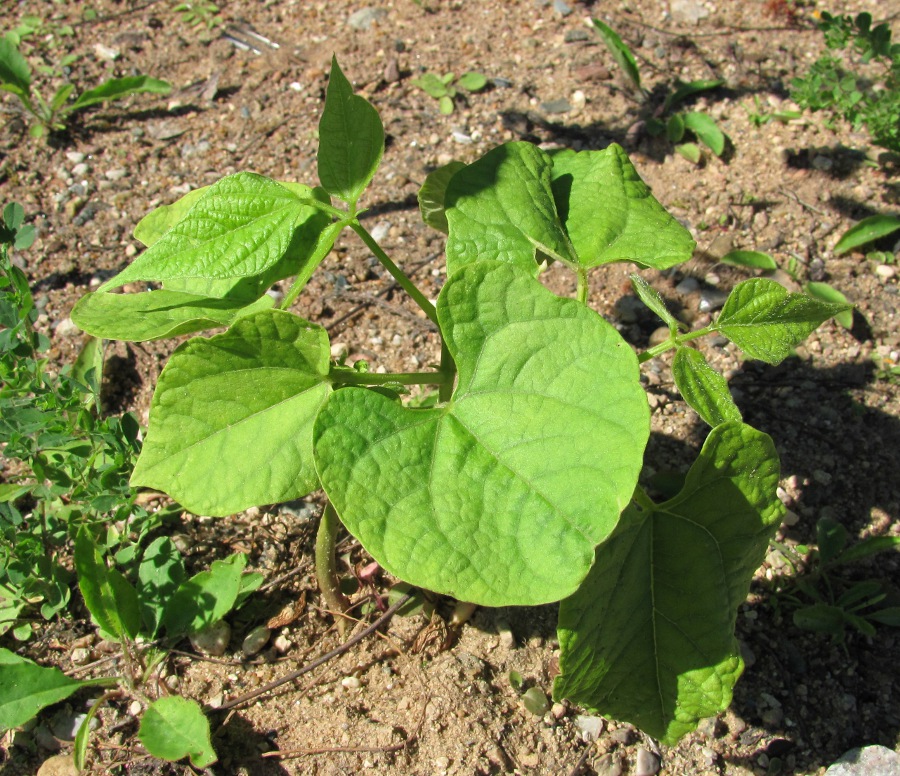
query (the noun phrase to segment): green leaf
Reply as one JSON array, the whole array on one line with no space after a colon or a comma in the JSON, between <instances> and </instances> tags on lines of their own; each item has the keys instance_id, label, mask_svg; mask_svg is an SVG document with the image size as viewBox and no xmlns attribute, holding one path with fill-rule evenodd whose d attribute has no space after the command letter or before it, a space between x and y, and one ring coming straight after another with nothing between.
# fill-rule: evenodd
<instances>
[{"instance_id":1,"label":"green leaf","mask_svg":"<svg viewBox=\"0 0 900 776\"><path fill-rule=\"evenodd\" d=\"M15 202L11 202L6 205L3 211L3 221L9 230L16 231L23 222L25 214L24 208L20 204Z\"/></svg>"},{"instance_id":2,"label":"green leaf","mask_svg":"<svg viewBox=\"0 0 900 776\"><path fill-rule=\"evenodd\" d=\"M641 90L640 74L634 56L628 47L621 39L617 33L604 23L597 19L591 19L593 25L612 54L615 60L636 90Z\"/></svg>"},{"instance_id":3,"label":"green leaf","mask_svg":"<svg viewBox=\"0 0 900 776\"><path fill-rule=\"evenodd\" d=\"M159 537L152 542L144 552L138 571L138 596L142 617L151 637L155 638L161 625L166 604L185 580L185 571L181 556L173 541L167 537Z\"/></svg>"},{"instance_id":4,"label":"green leaf","mask_svg":"<svg viewBox=\"0 0 900 776\"><path fill-rule=\"evenodd\" d=\"M496 260L511 263L534 275L538 274L537 253L572 263L575 259L557 213L551 186L551 158L544 152L528 142L512 142L497 147L455 174L448 185L445 198L449 235L446 248L448 274L452 274L465 265L482 260Z\"/></svg>"},{"instance_id":5,"label":"green leaf","mask_svg":"<svg viewBox=\"0 0 900 776\"><path fill-rule=\"evenodd\" d=\"M87 753L87 748L91 730L91 725L95 717L103 704L99 702L94 702L89 708L77 730L75 737L72 756L75 767L79 773L85 768L85 764Z\"/></svg>"},{"instance_id":6,"label":"green leaf","mask_svg":"<svg viewBox=\"0 0 900 776\"><path fill-rule=\"evenodd\" d=\"M900 536L878 536L876 537L869 537L855 544L841 553L838 557L834 559L832 565L851 563L881 552L900 549Z\"/></svg>"},{"instance_id":7,"label":"green leaf","mask_svg":"<svg viewBox=\"0 0 900 776\"><path fill-rule=\"evenodd\" d=\"M137 593L118 571L108 568L105 559L87 527L83 526L78 532L75 543L74 561L80 589L87 607L99 627L110 636L119 640L135 637L140 630L140 618Z\"/></svg>"},{"instance_id":8,"label":"green leaf","mask_svg":"<svg viewBox=\"0 0 900 776\"><path fill-rule=\"evenodd\" d=\"M686 84L681 84L675 91L670 93L663 104L662 112L665 113L672 109L685 100L697 93L714 89L724 84L724 80L718 79L713 80L698 80L690 82Z\"/></svg>"},{"instance_id":9,"label":"green leaf","mask_svg":"<svg viewBox=\"0 0 900 776\"><path fill-rule=\"evenodd\" d=\"M43 667L4 648L0 648L0 730L10 730L24 724L36 716L41 709L65 699L81 688L91 686L114 684L116 680L107 678L78 681L67 676L55 667Z\"/></svg>"},{"instance_id":10,"label":"green leaf","mask_svg":"<svg viewBox=\"0 0 900 776\"><path fill-rule=\"evenodd\" d=\"M725 135L718 127L713 119L704 113L694 112L684 114L684 122L685 128L691 131L708 147L719 157L723 154L725 147Z\"/></svg>"},{"instance_id":11,"label":"green leaf","mask_svg":"<svg viewBox=\"0 0 900 776\"><path fill-rule=\"evenodd\" d=\"M242 577L247 558L243 553L237 553L223 560L214 561L208 571L201 572L181 583L173 595L166 600L162 623L170 637L194 633L220 620L232 610L242 587Z\"/></svg>"},{"instance_id":12,"label":"green leaf","mask_svg":"<svg viewBox=\"0 0 900 776\"><path fill-rule=\"evenodd\" d=\"M164 95L170 94L172 86L167 82L144 75L110 79L96 87L81 94L71 105L67 106L66 111L71 112L110 100L114 100L140 93L150 93Z\"/></svg>"},{"instance_id":13,"label":"green leaf","mask_svg":"<svg viewBox=\"0 0 900 776\"><path fill-rule=\"evenodd\" d=\"M893 627L900 627L900 607L888 607L866 614L867 618L876 622Z\"/></svg>"},{"instance_id":14,"label":"green leaf","mask_svg":"<svg viewBox=\"0 0 900 776\"><path fill-rule=\"evenodd\" d=\"M351 85L342 72L335 57L333 58L324 111L319 124L318 174L323 188L330 194L348 203L353 207L373 177L380 163L384 149L384 130L377 110L363 98L354 94Z\"/></svg>"},{"instance_id":15,"label":"green leaf","mask_svg":"<svg viewBox=\"0 0 900 776\"><path fill-rule=\"evenodd\" d=\"M74 89L74 84L69 83L60 87L54 95L50 104L50 108L53 113L57 112L62 108Z\"/></svg>"},{"instance_id":16,"label":"green leaf","mask_svg":"<svg viewBox=\"0 0 900 776\"><path fill-rule=\"evenodd\" d=\"M579 591L561 603L559 619L560 675L555 681L554 698L568 699L617 720L628 721L669 746L695 728L700 719L718 714L730 704L733 686L744 667L733 631L739 605L745 600L753 574L765 556L769 540L781 522L783 507L776 494L779 476L778 456L770 438L746 425L729 423L713 428L677 497L644 510L629 506L613 536L597 548L595 565Z\"/></svg>"},{"instance_id":17,"label":"green leaf","mask_svg":"<svg viewBox=\"0 0 900 776\"><path fill-rule=\"evenodd\" d=\"M772 257L768 254L763 252L742 250L731 250L719 260L723 263L735 266L740 266L765 270L768 271L773 271L778 268L776 263Z\"/></svg>"},{"instance_id":18,"label":"green leaf","mask_svg":"<svg viewBox=\"0 0 900 776\"><path fill-rule=\"evenodd\" d=\"M831 518L823 517L817 521L817 542L821 562L826 564L833 560L840 554L846 543L848 536L847 530L842 524Z\"/></svg>"},{"instance_id":19,"label":"green leaf","mask_svg":"<svg viewBox=\"0 0 900 776\"><path fill-rule=\"evenodd\" d=\"M138 280L162 281L173 280L217 280L246 278L259 275L278 263L291 247L296 227L318 212L302 203L297 194L272 180L253 173L242 172L224 178L208 188L184 218L168 231L121 273L102 285L99 290L104 291ZM171 290L192 290L184 287Z\"/></svg>"},{"instance_id":20,"label":"green leaf","mask_svg":"<svg viewBox=\"0 0 900 776\"><path fill-rule=\"evenodd\" d=\"M558 211L577 254L577 263L583 267L594 267L614 261L633 261L643 266L664 269L686 261L691 257L695 244L689 233L655 198L640 177L623 149L615 143L602 151L560 152L553 155L552 185Z\"/></svg>"},{"instance_id":21,"label":"green leaf","mask_svg":"<svg viewBox=\"0 0 900 776\"><path fill-rule=\"evenodd\" d=\"M673 114L666 123L666 131L668 142L676 143L680 142L684 136L685 128L685 121L682 114Z\"/></svg>"},{"instance_id":22,"label":"green leaf","mask_svg":"<svg viewBox=\"0 0 900 776\"><path fill-rule=\"evenodd\" d=\"M102 380L103 369L104 349L102 340L92 336L87 338L78 355L73 365L71 374L74 379L90 390L83 397L83 403L88 407L98 406L100 398L100 388Z\"/></svg>"},{"instance_id":23,"label":"green leaf","mask_svg":"<svg viewBox=\"0 0 900 776\"><path fill-rule=\"evenodd\" d=\"M444 81L434 73L426 72L421 76L412 80L411 83L424 91L431 97L435 99L440 99L448 94L447 85Z\"/></svg>"},{"instance_id":24,"label":"green leaf","mask_svg":"<svg viewBox=\"0 0 900 776\"><path fill-rule=\"evenodd\" d=\"M851 308L847 305L820 301L804 294L789 293L778 283L769 279L757 278L741 282L731 292L720 315L711 328L721 333L741 348L747 356L772 364L778 364L791 353L793 348L801 342L826 319Z\"/></svg>"},{"instance_id":25,"label":"green leaf","mask_svg":"<svg viewBox=\"0 0 900 776\"><path fill-rule=\"evenodd\" d=\"M449 115L453 113L455 106L452 96L448 95L445 95L439 98L439 112L444 115Z\"/></svg>"},{"instance_id":26,"label":"green leaf","mask_svg":"<svg viewBox=\"0 0 900 776\"><path fill-rule=\"evenodd\" d=\"M853 325L853 311L852 307L845 296L839 291L828 284L823 282L808 282L804 289L812 296L834 305L842 305L845 309L836 313L834 316L835 320L845 329L851 329Z\"/></svg>"},{"instance_id":27,"label":"green leaf","mask_svg":"<svg viewBox=\"0 0 900 776\"><path fill-rule=\"evenodd\" d=\"M14 88L9 90L16 94L27 97L30 92L31 72L27 62L12 42L5 37L0 37L0 83Z\"/></svg>"},{"instance_id":28,"label":"green leaf","mask_svg":"<svg viewBox=\"0 0 900 776\"><path fill-rule=\"evenodd\" d=\"M676 353L672 367L675 384L685 400L709 426L715 427L726 422L740 422L742 418L739 410L732 399L726 380L719 372L710 367L702 353L689 347L680 347Z\"/></svg>"},{"instance_id":29,"label":"green leaf","mask_svg":"<svg viewBox=\"0 0 900 776\"><path fill-rule=\"evenodd\" d=\"M158 699L151 704L143 715L137 736L152 756L169 761L177 761L188 756L192 765L196 768L207 768L218 761L211 743L209 722L197 702L177 696L171 696Z\"/></svg>"},{"instance_id":30,"label":"green leaf","mask_svg":"<svg viewBox=\"0 0 900 776\"><path fill-rule=\"evenodd\" d=\"M132 477L132 483L165 491L188 509L200 514L228 515L254 505L282 502L303 496L319 487L312 459L312 422L331 389L329 381L330 348L325 330L285 311L264 311L239 319L227 332L208 339L196 338L178 347L161 374L151 406L148 434Z\"/></svg>"},{"instance_id":31,"label":"green leaf","mask_svg":"<svg viewBox=\"0 0 900 776\"><path fill-rule=\"evenodd\" d=\"M900 217L880 214L866 218L862 220L843 234L835 246L834 251L838 255L846 253L855 248L877 240L900 229Z\"/></svg>"},{"instance_id":32,"label":"green leaf","mask_svg":"<svg viewBox=\"0 0 900 776\"><path fill-rule=\"evenodd\" d=\"M487 78L479 72L469 71L460 76L458 81L458 85L470 92L479 92L487 86Z\"/></svg>"},{"instance_id":33,"label":"green leaf","mask_svg":"<svg viewBox=\"0 0 900 776\"><path fill-rule=\"evenodd\" d=\"M843 633L845 622L844 612L840 608L822 603L818 603L796 610L793 614L792 619L795 626L811 632L821 632L839 635Z\"/></svg>"},{"instance_id":34,"label":"green leaf","mask_svg":"<svg viewBox=\"0 0 900 776\"><path fill-rule=\"evenodd\" d=\"M682 157L695 164L699 164L702 158L702 153L699 147L694 143L683 143L675 146L674 149Z\"/></svg>"},{"instance_id":35,"label":"green leaf","mask_svg":"<svg viewBox=\"0 0 900 776\"><path fill-rule=\"evenodd\" d=\"M525 271L505 263L478 262L455 272L442 289L436 306L440 326L460 374L451 402L436 409L408 409L377 391L346 387L333 393L314 424L316 464L324 489L346 527L386 570L413 585L484 605L529 605L557 600L575 590L592 563L594 546L612 531L634 488L648 434L648 406L638 380L637 358L611 325L575 299L559 299Z\"/></svg>"},{"instance_id":36,"label":"green leaf","mask_svg":"<svg viewBox=\"0 0 900 776\"><path fill-rule=\"evenodd\" d=\"M677 331L679 324L677 320L668 309L660 293L639 275L633 273L629 276L633 287L636 294L646 306L665 322L668 327L674 331Z\"/></svg>"},{"instance_id":37,"label":"green leaf","mask_svg":"<svg viewBox=\"0 0 900 776\"><path fill-rule=\"evenodd\" d=\"M133 294L90 292L81 298L71 312L72 321L82 330L96 337L135 342L169 338L217 327L229 326L239 317L270 308L274 303L273 298L264 295L254 302L243 298L212 298L168 290L159 290Z\"/></svg>"},{"instance_id":38,"label":"green leaf","mask_svg":"<svg viewBox=\"0 0 900 776\"><path fill-rule=\"evenodd\" d=\"M193 205L208 191L209 187L205 186L190 191L172 204L159 206L142 218L135 227L133 231L133 237L149 248L169 230L185 217Z\"/></svg>"},{"instance_id":39,"label":"green leaf","mask_svg":"<svg viewBox=\"0 0 900 776\"><path fill-rule=\"evenodd\" d=\"M462 161L452 161L428 174L418 193L418 200L420 212L424 223L448 235L449 231L445 210L445 197L450 181L455 174L466 166Z\"/></svg>"}]
</instances>

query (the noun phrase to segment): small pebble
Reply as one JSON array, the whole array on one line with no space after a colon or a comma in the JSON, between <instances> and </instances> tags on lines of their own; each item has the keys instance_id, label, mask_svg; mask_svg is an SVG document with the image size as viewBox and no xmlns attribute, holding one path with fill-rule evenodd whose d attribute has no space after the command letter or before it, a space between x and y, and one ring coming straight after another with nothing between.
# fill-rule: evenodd
<instances>
[{"instance_id":1,"label":"small pebble","mask_svg":"<svg viewBox=\"0 0 900 776\"><path fill-rule=\"evenodd\" d=\"M87 664L90 659L90 649L81 647L72 650L70 657L71 662L75 665L79 666Z\"/></svg>"},{"instance_id":2,"label":"small pebble","mask_svg":"<svg viewBox=\"0 0 900 776\"><path fill-rule=\"evenodd\" d=\"M699 281L695 278L689 275L676 285L675 291L680 294L687 295L698 291L700 287Z\"/></svg>"},{"instance_id":3,"label":"small pebble","mask_svg":"<svg viewBox=\"0 0 900 776\"><path fill-rule=\"evenodd\" d=\"M263 649L270 639L271 633L270 629L262 625L254 628L247 634L242 643L242 650L245 656L250 657L257 654Z\"/></svg>"},{"instance_id":4,"label":"small pebble","mask_svg":"<svg viewBox=\"0 0 900 776\"><path fill-rule=\"evenodd\" d=\"M69 161L74 164L79 164L85 162L86 156L83 152L69 151L71 152L66 152L66 156Z\"/></svg>"},{"instance_id":5,"label":"small pebble","mask_svg":"<svg viewBox=\"0 0 900 776\"><path fill-rule=\"evenodd\" d=\"M660 766L660 760L656 755L642 747L638 747L635 768L635 776L654 776L659 772Z\"/></svg>"},{"instance_id":6,"label":"small pebble","mask_svg":"<svg viewBox=\"0 0 900 776\"><path fill-rule=\"evenodd\" d=\"M284 634L280 634L274 639L273 646L278 653L283 654L287 653L292 648L292 642Z\"/></svg>"},{"instance_id":7,"label":"small pebble","mask_svg":"<svg viewBox=\"0 0 900 776\"><path fill-rule=\"evenodd\" d=\"M583 741L587 742L597 740L604 730L605 725L605 721L602 717L585 715L577 715L574 720L575 727L579 730Z\"/></svg>"},{"instance_id":8,"label":"small pebble","mask_svg":"<svg viewBox=\"0 0 900 776\"><path fill-rule=\"evenodd\" d=\"M880 278L884 280L889 280L894 278L897 274L897 269L892 266L884 264L880 264L875 267L875 274Z\"/></svg>"},{"instance_id":9,"label":"small pebble","mask_svg":"<svg viewBox=\"0 0 900 776\"><path fill-rule=\"evenodd\" d=\"M72 170L72 175L77 178L82 177L88 174L89 170L88 164L84 162L80 162L75 165Z\"/></svg>"},{"instance_id":10,"label":"small pebble","mask_svg":"<svg viewBox=\"0 0 900 776\"><path fill-rule=\"evenodd\" d=\"M352 690L358 690L361 686L361 682L359 678L354 676L345 677L341 680L341 684L345 689Z\"/></svg>"},{"instance_id":11,"label":"small pebble","mask_svg":"<svg viewBox=\"0 0 900 776\"><path fill-rule=\"evenodd\" d=\"M227 649L231 633L231 628L227 622L221 620L206 627L190 636L190 642L197 651L212 656L222 656Z\"/></svg>"}]
</instances>

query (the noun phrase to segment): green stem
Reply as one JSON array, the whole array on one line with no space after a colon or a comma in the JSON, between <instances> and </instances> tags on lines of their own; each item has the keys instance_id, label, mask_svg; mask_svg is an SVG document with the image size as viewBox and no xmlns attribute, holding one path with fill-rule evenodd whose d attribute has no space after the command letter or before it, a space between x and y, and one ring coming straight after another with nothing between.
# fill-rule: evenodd
<instances>
[{"instance_id":1,"label":"green stem","mask_svg":"<svg viewBox=\"0 0 900 776\"><path fill-rule=\"evenodd\" d=\"M335 615L337 625L341 636L345 635L349 621L340 614L350 609L350 602L340 590L336 560L336 541L340 523L336 512L330 500L326 505L322 515L317 533L315 547L315 572L320 591L327 608Z\"/></svg>"},{"instance_id":2,"label":"green stem","mask_svg":"<svg viewBox=\"0 0 900 776\"><path fill-rule=\"evenodd\" d=\"M577 270L577 299L584 304L587 304L588 292L588 272L586 268L578 267Z\"/></svg>"},{"instance_id":3,"label":"green stem","mask_svg":"<svg viewBox=\"0 0 900 776\"><path fill-rule=\"evenodd\" d=\"M454 384L454 380L456 373L456 365L454 360L445 341L442 338L440 369L440 373L447 377L446 381L441 383L439 387L439 401L445 403L449 401L452 395Z\"/></svg>"},{"instance_id":4,"label":"green stem","mask_svg":"<svg viewBox=\"0 0 900 776\"><path fill-rule=\"evenodd\" d=\"M290 289L285 296L279 308L285 310L289 308L299 295L317 268L332 249L339 234L349 222L347 219L333 223L320 233L315 249L296 277Z\"/></svg>"},{"instance_id":5,"label":"green stem","mask_svg":"<svg viewBox=\"0 0 900 776\"><path fill-rule=\"evenodd\" d=\"M685 334L671 337L666 341L643 352L638 355L638 359L639 363L643 363L672 348L687 342L712 333L714 330L712 326L707 326L705 328Z\"/></svg>"},{"instance_id":6,"label":"green stem","mask_svg":"<svg viewBox=\"0 0 900 776\"><path fill-rule=\"evenodd\" d=\"M329 376L332 382L341 385L381 385L390 384L413 385L438 385L443 386L453 381L453 375L441 371L406 373L388 373L360 372L344 367L332 367Z\"/></svg>"},{"instance_id":7,"label":"green stem","mask_svg":"<svg viewBox=\"0 0 900 776\"><path fill-rule=\"evenodd\" d=\"M395 265L370 234L358 221L350 222L350 227L354 230L392 276L395 280L419 306L433 323L439 327L435 307L413 283L400 268Z\"/></svg>"}]
</instances>

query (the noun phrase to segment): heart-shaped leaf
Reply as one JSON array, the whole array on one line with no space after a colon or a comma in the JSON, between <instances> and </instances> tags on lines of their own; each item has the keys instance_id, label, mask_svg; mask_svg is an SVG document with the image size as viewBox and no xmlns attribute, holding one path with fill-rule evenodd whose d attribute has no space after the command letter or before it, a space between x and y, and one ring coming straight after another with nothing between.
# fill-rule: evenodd
<instances>
[{"instance_id":1,"label":"heart-shaped leaf","mask_svg":"<svg viewBox=\"0 0 900 776\"><path fill-rule=\"evenodd\" d=\"M557 298L526 272L506 263L480 262L460 269L443 287L437 303L438 320L460 374L451 402L436 409L409 409L375 391L349 387L333 393L314 425L316 463L322 484L345 525L387 570L412 584L485 605L529 605L557 600L575 590L591 566L594 546L609 535L633 492L649 430L648 404L639 383L636 356L613 328L579 301Z\"/></svg>"},{"instance_id":2,"label":"heart-shaped leaf","mask_svg":"<svg viewBox=\"0 0 900 776\"><path fill-rule=\"evenodd\" d=\"M631 261L649 267L664 269L686 261L691 257L695 244L689 233L655 198L640 177L623 149L615 143L602 151L560 152L553 155L553 192L560 215L577 254L577 263L584 267L593 267L616 261Z\"/></svg>"},{"instance_id":3,"label":"heart-shaped leaf","mask_svg":"<svg viewBox=\"0 0 900 776\"><path fill-rule=\"evenodd\" d=\"M670 501L640 510L629 506L612 537L597 548L595 565L577 593L561 603L559 625L561 674L555 682L554 698L566 698L616 719L629 721L668 745L695 728L700 719L717 714L730 704L732 689L744 666L733 631L738 607L745 600L753 574L765 556L769 539L780 523L784 509L776 493L779 476L778 456L770 438L746 425L729 422L712 430L680 493Z\"/></svg>"},{"instance_id":4,"label":"heart-shaped leaf","mask_svg":"<svg viewBox=\"0 0 900 776\"><path fill-rule=\"evenodd\" d=\"M545 152L528 142L512 142L497 147L453 176L446 191L445 206L449 230L446 252L449 275L469 263L482 260L497 260L514 264L536 275L539 267L535 259L537 253L574 264L575 258L557 213L551 186L551 159Z\"/></svg>"},{"instance_id":5,"label":"heart-shaped leaf","mask_svg":"<svg viewBox=\"0 0 900 776\"><path fill-rule=\"evenodd\" d=\"M157 699L151 704L143 715L137 736L151 755L170 761L176 761L188 756L194 768L205 769L215 763L217 759L211 742L209 721L196 701L174 696Z\"/></svg>"},{"instance_id":6,"label":"heart-shaped leaf","mask_svg":"<svg viewBox=\"0 0 900 776\"><path fill-rule=\"evenodd\" d=\"M268 310L241 319L223 334L208 339L196 338L177 348L159 378L152 404L147 438L131 479L134 484L163 490L188 509L201 514L227 515L254 505L280 502L306 495L318 485L312 458L312 421L331 389L328 381L330 349L325 330L287 312Z\"/></svg>"}]
</instances>

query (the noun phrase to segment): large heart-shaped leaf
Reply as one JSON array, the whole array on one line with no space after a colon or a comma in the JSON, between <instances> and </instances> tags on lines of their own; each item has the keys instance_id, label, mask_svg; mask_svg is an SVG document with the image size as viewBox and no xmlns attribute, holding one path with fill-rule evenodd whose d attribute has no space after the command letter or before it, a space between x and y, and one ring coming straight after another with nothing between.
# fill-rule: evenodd
<instances>
[{"instance_id":1,"label":"large heart-shaped leaf","mask_svg":"<svg viewBox=\"0 0 900 776\"><path fill-rule=\"evenodd\" d=\"M447 188L444 201L449 233L446 249L448 274L474 261L497 260L514 264L536 275L539 267L535 259L538 253L572 263L575 258L557 213L551 186L551 160L545 152L528 142L512 142L494 148L478 160L454 174Z\"/></svg>"},{"instance_id":2,"label":"large heart-shaped leaf","mask_svg":"<svg viewBox=\"0 0 900 776\"><path fill-rule=\"evenodd\" d=\"M330 349L325 330L287 312L268 310L238 320L226 333L208 339L196 338L177 348L160 376L151 407L148 435L131 479L134 484L164 490L188 509L201 514L227 515L255 505L285 501L307 494L319 485L312 460L312 421L331 389L328 381Z\"/></svg>"},{"instance_id":3,"label":"large heart-shaped leaf","mask_svg":"<svg viewBox=\"0 0 900 776\"><path fill-rule=\"evenodd\" d=\"M578 257L578 263L585 268L616 261L631 261L649 267L664 269L689 260L696 245L690 234L656 199L640 177L623 149L615 143L601 151L563 151L553 155L553 192L559 212Z\"/></svg>"},{"instance_id":4,"label":"large heart-shaped leaf","mask_svg":"<svg viewBox=\"0 0 900 776\"><path fill-rule=\"evenodd\" d=\"M525 271L505 263L479 262L460 269L443 287L437 305L440 326L460 373L452 401L437 409L408 409L380 393L353 387L334 392L314 424L316 464L322 484L345 525L386 569L410 583L485 605L535 604L557 600L575 590L591 566L595 545L611 533L635 486L649 429L648 403L640 386L636 356L612 326L579 302L556 297Z\"/></svg>"},{"instance_id":5,"label":"large heart-shaped leaf","mask_svg":"<svg viewBox=\"0 0 900 776\"><path fill-rule=\"evenodd\" d=\"M561 674L555 682L554 697L569 699L615 719L628 721L669 745L696 727L699 720L722 711L730 703L733 685L744 668L733 631L738 607L746 598L750 582L784 513L776 492L779 476L778 457L770 437L740 423L725 423L712 430L680 493L670 501L640 510L629 506L613 536L597 548L595 566L577 593L561 603L559 625Z\"/></svg>"}]
</instances>

